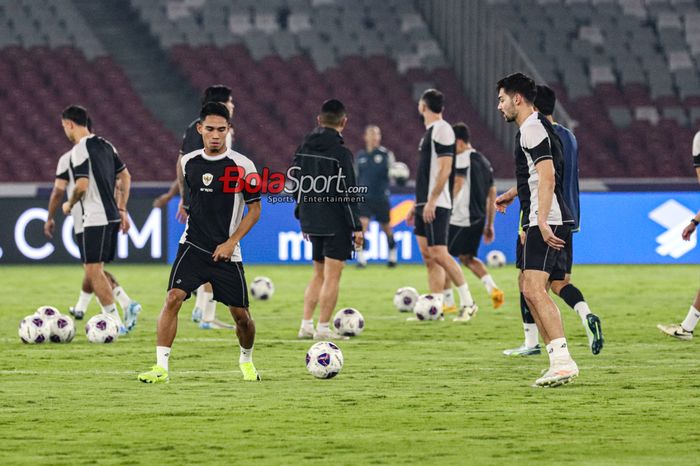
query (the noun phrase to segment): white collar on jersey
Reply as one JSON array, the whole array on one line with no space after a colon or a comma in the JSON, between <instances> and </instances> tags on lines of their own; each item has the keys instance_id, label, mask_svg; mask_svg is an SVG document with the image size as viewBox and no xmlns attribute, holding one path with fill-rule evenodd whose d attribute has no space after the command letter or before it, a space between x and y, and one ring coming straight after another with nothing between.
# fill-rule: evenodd
<instances>
[{"instance_id":1,"label":"white collar on jersey","mask_svg":"<svg viewBox=\"0 0 700 466\"><path fill-rule=\"evenodd\" d=\"M223 159L230 155L232 149L228 148L227 147L227 151L219 155L215 156L210 156L205 153L205 149L201 149L201 154L204 159L208 161L218 161Z\"/></svg>"},{"instance_id":2,"label":"white collar on jersey","mask_svg":"<svg viewBox=\"0 0 700 466\"><path fill-rule=\"evenodd\" d=\"M445 122L445 120L441 118L441 119L436 120L431 123L430 124L426 126L426 130L429 129L439 122Z\"/></svg>"},{"instance_id":3,"label":"white collar on jersey","mask_svg":"<svg viewBox=\"0 0 700 466\"><path fill-rule=\"evenodd\" d=\"M534 111L530 116L529 115L523 123L524 124L529 121L532 120L537 120L538 118L538 112Z\"/></svg>"},{"instance_id":4,"label":"white collar on jersey","mask_svg":"<svg viewBox=\"0 0 700 466\"><path fill-rule=\"evenodd\" d=\"M87 135L82 137L78 142L77 144L80 144L84 139L88 139L93 137L96 135L93 133L91 133Z\"/></svg>"}]
</instances>

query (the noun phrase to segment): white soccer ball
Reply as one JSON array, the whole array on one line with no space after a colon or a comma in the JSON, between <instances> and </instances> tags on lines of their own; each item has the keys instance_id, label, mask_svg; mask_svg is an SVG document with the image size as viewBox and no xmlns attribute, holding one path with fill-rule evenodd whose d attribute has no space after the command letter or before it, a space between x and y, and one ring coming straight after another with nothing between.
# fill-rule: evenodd
<instances>
[{"instance_id":1,"label":"white soccer ball","mask_svg":"<svg viewBox=\"0 0 700 466\"><path fill-rule=\"evenodd\" d=\"M344 362L341 350L333 342L317 342L309 349L306 355L306 367L310 374L317 378L324 379L334 378L341 370Z\"/></svg>"},{"instance_id":2,"label":"white soccer ball","mask_svg":"<svg viewBox=\"0 0 700 466\"><path fill-rule=\"evenodd\" d=\"M41 316L44 320L49 321L49 322L58 318L61 314L57 308L50 306L41 306L36 309L35 315Z\"/></svg>"},{"instance_id":3,"label":"white soccer ball","mask_svg":"<svg viewBox=\"0 0 700 466\"><path fill-rule=\"evenodd\" d=\"M498 250L493 250L488 253L486 257L488 266L494 268L498 268L502 267L506 265L506 256L502 251Z\"/></svg>"},{"instance_id":4,"label":"white soccer ball","mask_svg":"<svg viewBox=\"0 0 700 466\"><path fill-rule=\"evenodd\" d=\"M345 308L337 312L333 320L333 324L338 333L344 336L358 336L364 329L365 322L361 313L353 308Z\"/></svg>"},{"instance_id":5,"label":"white soccer ball","mask_svg":"<svg viewBox=\"0 0 700 466\"><path fill-rule=\"evenodd\" d=\"M19 324L18 334L23 343L30 344L39 344L49 340L50 334L50 329L49 322L42 317L35 314L25 317Z\"/></svg>"},{"instance_id":6,"label":"white soccer ball","mask_svg":"<svg viewBox=\"0 0 700 466\"><path fill-rule=\"evenodd\" d=\"M274 293L274 286L272 282L269 278L265 277L256 277L253 281L250 286L250 290L253 297L257 299L264 300L270 299Z\"/></svg>"},{"instance_id":7,"label":"white soccer ball","mask_svg":"<svg viewBox=\"0 0 700 466\"><path fill-rule=\"evenodd\" d=\"M410 170L407 164L400 162L394 162L389 169L389 177L393 179L398 183L405 182L410 176Z\"/></svg>"},{"instance_id":8,"label":"white soccer ball","mask_svg":"<svg viewBox=\"0 0 700 466\"><path fill-rule=\"evenodd\" d=\"M91 318L86 324L85 328L87 339L92 343L110 343L116 341L119 336L119 326L117 320L107 314L101 313Z\"/></svg>"},{"instance_id":9,"label":"white soccer ball","mask_svg":"<svg viewBox=\"0 0 700 466\"><path fill-rule=\"evenodd\" d=\"M431 294L424 294L419 297L413 310L417 319L420 320L438 320L442 315L442 301Z\"/></svg>"},{"instance_id":10,"label":"white soccer ball","mask_svg":"<svg viewBox=\"0 0 700 466\"><path fill-rule=\"evenodd\" d=\"M401 312L412 312L417 301L418 301L419 295L416 289L411 287L402 287L397 290L394 296L393 301L394 306Z\"/></svg>"},{"instance_id":11,"label":"white soccer ball","mask_svg":"<svg viewBox=\"0 0 700 466\"><path fill-rule=\"evenodd\" d=\"M73 320L69 316L60 315L59 317L50 321L50 341L56 343L68 343L72 341L75 335L75 328Z\"/></svg>"}]
</instances>

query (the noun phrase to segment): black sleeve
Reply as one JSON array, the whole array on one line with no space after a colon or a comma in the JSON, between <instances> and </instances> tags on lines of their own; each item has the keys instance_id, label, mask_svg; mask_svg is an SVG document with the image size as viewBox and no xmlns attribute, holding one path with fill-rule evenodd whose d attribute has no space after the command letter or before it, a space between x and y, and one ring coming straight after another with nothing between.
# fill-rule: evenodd
<instances>
[{"instance_id":1,"label":"black sleeve","mask_svg":"<svg viewBox=\"0 0 700 466\"><path fill-rule=\"evenodd\" d=\"M126 165L121 160L118 154L115 150L114 154L115 174L117 174L121 172L125 169L126 169Z\"/></svg>"},{"instance_id":2,"label":"black sleeve","mask_svg":"<svg viewBox=\"0 0 700 466\"><path fill-rule=\"evenodd\" d=\"M693 156L694 167L696 168L700 167L700 154Z\"/></svg>"},{"instance_id":3,"label":"black sleeve","mask_svg":"<svg viewBox=\"0 0 700 466\"><path fill-rule=\"evenodd\" d=\"M67 181L69 181L69 176L68 169L66 170L56 174L55 178Z\"/></svg>"},{"instance_id":4,"label":"black sleeve","mask_svg":"<svg viewBox=\"0 0 700 466\"><path fill-rule=\"evenodd\" d=\"M466 178L468 170L468 168L455 168L454 173L455 171L455 176L459 176L465 178Z\"/></svg>"},{"instance_id":5,"label":"black sleeve","mask_svg":"<svg viewBox=\"0 0 700 466\"><path fill-rule=\"evenodd\" d=\"M346 183L345 187L346 191L345 195L353 197L357 197L358 193L347 193L348 187L356 187L356 181L353 164L353 155L349 150L345 150L345 156L341 158L341 166L343 173L346 177L345 179ZM359 211L359 202L356 201L347 203L346 216L346 220L352 231L362 231L362 226L360 222Z\"/></svg>"},{"instance_id":6,"label":"black sleeve","mask_svg":"<svg viewBox=\"0 0 700 466\"><path fill-rule=\"evenodd\" d=\"M454 144L450 145L444 145L434 141L435 149L438 158L439 157L450 156L454 156L455 150L455 146Z\"/></svg>"},{"instance_id":7,"label":"black sleeve","mask_svg":"<svg viewBox=\"0 0 700 466\"><path fill-rule=\"evenodd\" d=\"M544 138L539 144L529 150L534 165L535 165L544 160L549 160L553 159L552 152L548 138Z\"/></svg>"}]
</instances>

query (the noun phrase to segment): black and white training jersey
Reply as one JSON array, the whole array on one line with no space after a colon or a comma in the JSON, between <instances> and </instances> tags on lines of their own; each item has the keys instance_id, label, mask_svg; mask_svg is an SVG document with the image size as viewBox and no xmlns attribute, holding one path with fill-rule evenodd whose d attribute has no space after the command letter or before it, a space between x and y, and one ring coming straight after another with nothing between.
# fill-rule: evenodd
<instances>
[{"instance_id":1,"label":"black and white training jersey","mask_svg":"<svg viewBox=\"0 0 700 466\"><path fill-rule=\"evenodd\" d=\"M439 166L438 157L454 157L455 151L455 134L450 124L441 119L429 124L419 146L419 165L416 180L416 207L422 207L427 203L436 183L439 173ZM436 207L451 208L452 202L450 190L452 185L453 175L451 173L450 179L445 185L436 203Z\"/></svg>"},{"instance_id":2,"label":"black and white training jersey","mask_svg":"<svg viewBox=\"0 0 700 466\"><path fill-rule=\"evenodd\" d=\"M108 141L93 134L82 138L73 148L71 152L70 163L75 181L81 178L88 178L88 189L80 203L83 211L83 227L101 226L114 222L120 222L120 217L114 194L117 174L127 168L120 159L116 150Z\"/></svg>"},{"instance_id":3,"label":"black and white training jersey","mask_svg":"<svg viewBox=\"0 0 700 466\"><path fill-rule=\"evenodd\" d=\"M69 200L72 196L75 185L75 179L70 165L71 151L68 151L59 158L56 171L56 178L68 181L66 193ZM71 215L73 219L74 227L74 233L78 234L83 232L82 216L83 216L82 206L80 202L73 205L71 212Z\"/></svg>"},{"instance_id":4,"label":"black and white training jersey","mask_svg":"<svg viewBox=\"0 0 700 466\"><path fill-rule=\"evenodd\" d=\"M231 177L236 166L241 168L240 176L244 177L258 171L252 161L244 155L229 148L225 153L215 156L206 155L203 148L183 155L181 162L185 183L185 189L189 192L190 204L186 228L180 240L182 244L186 243L212 254L217 246L228 240L238 227L243 216L245 204L260 202L261 196L259 192L251 193L249 189L241 189L241 192L224 192L224 186L234 187ZM230 261L242 262L240 245L236 245ZM245 181L239 180L242 186Z\"/></svg>"},{"instance_id":5,"label":"black and white training jersey","mask_svg":"<svg viewBox=\"0 0 700 466\"><path fill-rule=\"evenodd\" d=\"M539 179L536 169L536 165L545 160L553 160L555 175L555 188L547 223L551 225L574 224L573 218L563 196L564 157L561 143L550 122L537 112L533 112L522 124L516 136L515 162L516 170L517 189L522 211L522 227L526 228L530 225L537 225L538 205L538 183Z\"/></svg>"},{"instance_id":6,"label":"black and white training jersey","mask_svg":"<svg viewBox=\"0 0 700 466\"><path fill-rule=\"evenodd\" d=\"M474 149L469 149L457 154L455 162L455 176L464 177L464 184L453 200L453 207L450 221L451 225L466 227L477 224L484 221L486 217L486 204L489 191L494 184L493 171L491 165L484 155Z\"/></svg>"},{"instance_id":7,"label":"black and white training jersey","mask_svg":"<svg viewBox=\"0 0 700 466\"><path fill-rule=\"evenodd\" d=\"M696 168L700 167L700 131L698 131L695 135L693 140L692 147L692 153L694 161L694 165Z\"/></svg>"}]
</instances>

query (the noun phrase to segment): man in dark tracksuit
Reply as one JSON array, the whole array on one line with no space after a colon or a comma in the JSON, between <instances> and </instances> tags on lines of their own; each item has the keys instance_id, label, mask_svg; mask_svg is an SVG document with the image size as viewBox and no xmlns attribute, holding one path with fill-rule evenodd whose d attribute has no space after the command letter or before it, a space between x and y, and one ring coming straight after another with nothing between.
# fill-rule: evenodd
<instances>
[{"instance_id":1,"label":"man in dark tracksuit","mask_svg":"<svg viewBox=\"0 0 700 466\"><path fill-rule=\"evenodd\" d=\"M309 191L310 182L305 182L294 189L298 205L296 214L300 221L302 231L312 243L314 274L305 291L303 318L298 337L320 340L339 337L330 328L329 323L338 298L340 277L346 260L351 258L353 247L361 247L363 239L357 199L348 193L348 188L356 186L352 152L345 147L341 133L347 121L345 107L340 101L332 99L325 102L317 119L319 126L306 137L297 151L291 175L298 180L314 178L313 186L324 187L323 192ZM313 315L318 303L320 310L318 325L314 332Z\"/></svg>"}]
</instances>

